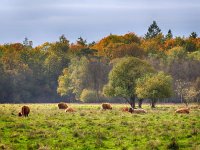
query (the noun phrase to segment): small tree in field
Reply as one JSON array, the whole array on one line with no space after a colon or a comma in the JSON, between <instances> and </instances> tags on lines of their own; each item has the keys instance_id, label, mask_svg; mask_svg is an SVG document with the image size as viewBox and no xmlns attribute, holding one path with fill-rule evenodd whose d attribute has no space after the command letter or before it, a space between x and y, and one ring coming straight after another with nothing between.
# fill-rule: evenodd
<instances>
[{"instance_id":1,"label":"small tree in field","mask_svg":"<svg viewBox=\"0 0 200 150\"><path fill-rule=\"evenodd\" d=\"M116 63L113 68L109 74L109 81L107 85L105 85L103 91L105 95L110 96L114 96L121 97L125 98L127 102L131 105L132 108L135 108L135 97L136 99L135 88L137 79L141 78L143 76L148 73L154 73L155 71L151 66L151 65L144 61L134 57L126 57L118 60L120 61Z\"/></svg>"},{"instance_id":2,"label":"small tree in field","mask_svg":"<svg viewBox=\"0 0 200 150\"><path fill-rule=\"evenodd\" d=\"M188 98L187 100L188 96L186 96L189 91L190 83L185 81L180 80L176 80L175 85L176 90L175 90L178 96L180 97L181 103L185 103L186 107L188 104Z\"/></svg>"},{"instance_id":3,"label":"small tree in field","mask_svg":"<svg viewBox=\"0 0 200 150\"><path fill-rule=\"evenodd\" d=\"M187 107L188 105L188 103L194 101L194 100L197 96L199 93L200 92L196 90L195 87L191 86L187 88L184 88L183 90L183 94L184 102L186 105Z\"/></svg>"},{"instance_id":4,"label":"small tree in field","mask_svg":"<svg viewBox=\"0 0 200 150\"><path fill-rule=\"evenodd\" d=\"M171 76L167 75L162 72L157 73L159 74L151 74L147 75L144 77L140 79L138 79L136 86L136 93L138 98L150 98L151 100L151 107L154 108L155 108L155 104L158 98L166 98L171 96L172 94L172 80Z\"/></svg>"}]
</instances>

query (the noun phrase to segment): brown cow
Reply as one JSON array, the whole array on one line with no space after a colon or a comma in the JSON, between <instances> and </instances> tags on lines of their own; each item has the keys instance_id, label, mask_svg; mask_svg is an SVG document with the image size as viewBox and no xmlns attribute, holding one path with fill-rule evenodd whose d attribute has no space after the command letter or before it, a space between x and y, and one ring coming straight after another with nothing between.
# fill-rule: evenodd
<instances>
[{"instance_id":1,"label":"brown cow","mask_svg":"<svg viewBox=\"0 0 200 150\"><path fill-rule=\"evenodd\" d=\"M108 109L112 109L112 107L110 103L103 103L102 106L103 111L104 110Z\"/></svg>"},{"instance_id":2,"label":"brown cow","mask_svg":"<svg viewBox=\"0 0 200 150\"><path fill-rule=\"evenodd\" d=\"M184 113L189 114L189 108L181 108L179 109L178 109L174 112L177 113Z\"/></svg>"},{"instance_id":3,"label":"brown cow","mask_svg":"<svg viewBox=\"0 0 200 150\"><path fill-rule=\"evenodd\" d=\"M142 113L147 113L147 111L143 109L134 109L133 113L139 113L137 114Z\"/></svg>"},{"instance_id":4,"label":"brown cow","mask_svg":"<svg viewBox=\"0 0 200 150\"><path fill-rule=\"evenodd\" d=\"M133 113L134 110L131 106L128 110L128 112Z\"/></svg>"},{"instance_id":5,"label":"brown cow","mask_svg":"<svg viewBox=\"0 0 200 150\"><path fill-rule=\"evenodd\" d=\"M22 115L21 111L20 113L19 111L18 116L21 117Z\"/></svg>"},{"instance_id":6,"label":"brown cow","mask_svg":"<svg viewBox=\"0 0 200 150\"><path fill-rule=\"evenodd\" d=\"M129 112L129 108L127 107L123 107L122 106L121 111L125 112Z\"/></svg>"},{"instance_id":7,"label":"brown cow","mask_svg":"<svg viewBox=\"0 0 200 150\"><path fill-rule=\"evenodd\" d=\"M27 106L23 106L21 112L18 113L18 116L23 116L28 117L28 115L30 112L30 108Z\"/></svg>"},{"instance_id":8,"label":"brown cow","mask_svg":"<svg viewBox=\"0 0 200 150\"><path fill-rule=\"evenodd\" d=\"M68 105L66 103L62 102L61 101L58 105L59 109L67 109L68 107Z\"/></svg>"},{"instance_id":9,"label":"brown cow","mask_svg":"<svg viewBox=\"0 0 200 150\"><path fill-rule=\"evenodd\" d=\"M67 112L75 112L75 109L74 109L70 107L69 107L64 111Z\"/></svg>"},{"instance_id":10,"label":"brown cow","mask_svg":"<svg viewBox=\"0 0 200 150\"><path fill-rule=\"evenodd\" d=\"M131 107L130 109L129 107L129 112L132 113L138 113L136 114L143 113L147 113L147 111L143 109L134 109Z\"/></svg>"}]
</instances>

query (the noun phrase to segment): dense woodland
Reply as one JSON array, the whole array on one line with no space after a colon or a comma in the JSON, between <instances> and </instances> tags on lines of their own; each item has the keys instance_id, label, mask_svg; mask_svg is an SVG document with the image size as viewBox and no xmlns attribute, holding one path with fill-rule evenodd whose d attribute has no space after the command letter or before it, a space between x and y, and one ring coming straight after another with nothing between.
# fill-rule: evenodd
<instances>
[{"instance_id":1,"label":"dense woodland","mask_svg":"<svg viewBox=\"0 0 200 150\"><path fill-rule=\"evenodd\" d=\"M187 37L173 37L173 31L169 30L165 35L154 21L149 27L147 32L144 37L140 37L131 32L124 35L115 35L111 34L96 42L89 43L81 37L77 39L76 43L70 43L64 35L60 36L58 41L51 43L47 42L32 48L32 42L26 38L22 43L12 43L0 45L0 103L8 103L57 102L61 101L72 102L101 102L105 101L110 102L130 102L129 98L133 98L137 100L146 100L154 98L158 101L169 102L173 102L198 101L200 88L200 39L194 31ZM148 70L150 73L157 72L157 75L151 75L142 79L138 79L137 83L132 84L138 85L137 89L134 88L136 95L131 95L133 88L128 86L129 93L123 89L115 89L115 92L111 92L107 89L126 82L126 76L128 79L131 68L123 68L123 63L129 65L128 60L133 63L129 64L137 69L144 68L144 72ZM124 82L119 82L114 75L120 72L115 68L120 67L119 62L121 62L122 72L127 73L122 77ZM157 88L165 92L168 90L168 93L161 96L156 94L154 87L160 84ZM172 87L172 92L162 86L168 80ZM163 84L161 85L160 82L152 82L157 80L161 82L163 78ZM145 87L150 87L151 84L151 90ZM152 67L153 71L148 68ZM150 91L150 94L146 94Z\"/></svg>"}]
</instances>

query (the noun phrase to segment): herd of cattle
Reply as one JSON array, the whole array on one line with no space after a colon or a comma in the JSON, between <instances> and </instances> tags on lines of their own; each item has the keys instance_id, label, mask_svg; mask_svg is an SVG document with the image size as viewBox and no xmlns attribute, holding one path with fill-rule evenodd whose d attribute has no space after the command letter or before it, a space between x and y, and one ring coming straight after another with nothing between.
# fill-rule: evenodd
<instances>
[{"instance_id":1,"label":"herd of cattle","mask_svg":"<svg viewBox=\"0 0 200 150\"><path fill-rule=\"evenodd\" d=\"M140 114L138 113L147 113L147 111L143 109L136 109L129 107L122 107L121 110L121 111L125 112L134 113ZM66 113L67 112L74 112L77 111L73 108L71 107L67 107L69 106L65 103L61 102L58 104L58 108L60 109L64 109ZM21 116L28 117L28 116L30 112L30 108L27 106L23 106L21 110L22 111L18 113L18 116ZM190 113L190 109L188 108L181 108L179 109L178 109L174 112L177 113L183 113L188 114ZM109 103L103 103L102 106L102 110L111 110L112 108L111 104Z\"/></svg>"}]
</instances>

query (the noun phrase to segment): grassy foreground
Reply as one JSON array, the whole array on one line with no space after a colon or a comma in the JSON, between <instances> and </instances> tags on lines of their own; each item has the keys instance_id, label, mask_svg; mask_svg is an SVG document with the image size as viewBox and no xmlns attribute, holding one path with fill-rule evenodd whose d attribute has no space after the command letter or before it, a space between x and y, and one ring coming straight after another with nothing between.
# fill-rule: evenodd
<instances>
[{"instance_id":1,"label":"grassy foreground","mask_svg":"<svg viewBox=\"0 0 200 150\"><path fill-rule=\"evenodd\" d=\"M76 113L67 113L63 110L59 110L56 104L28 104L31 110L29 118L19 117L17 115L23 105L24 104L0 104L0 149L15 149L19 150L26 149L70 149L82 150L105 149L141 150L164 149L173 149L177 148L182 149L187 149L200 150L200 109L192 109L190 114L175 114L174 112L176 108L181 106L169 105L158 105L156 109L152 110L146 105L143 107L149 112L146 114L132 114L120 111L119 108L126 105L113 104L113 110L104 111L100 110L100 105L84 104L71 104L70 106L76 109Z\"/></svg>"}]
</instances>

